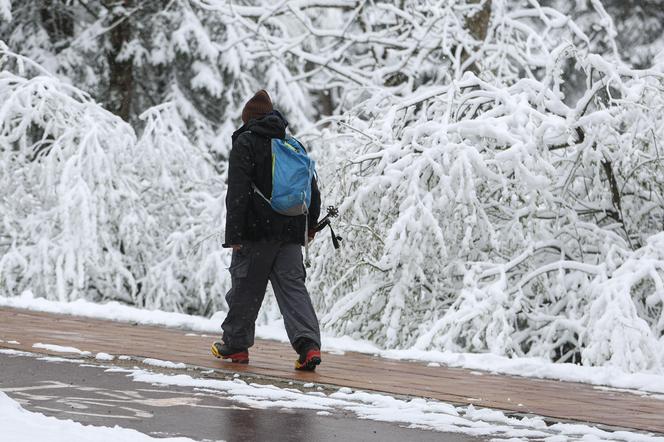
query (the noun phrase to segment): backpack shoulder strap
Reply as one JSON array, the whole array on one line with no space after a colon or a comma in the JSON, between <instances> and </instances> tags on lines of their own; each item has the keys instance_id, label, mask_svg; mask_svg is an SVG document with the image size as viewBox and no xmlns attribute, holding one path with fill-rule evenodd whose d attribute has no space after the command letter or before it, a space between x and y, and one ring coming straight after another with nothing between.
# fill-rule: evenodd
<instances>
[{"instance_id":1,"label":"backpack shoulder strap","mask_svg":"<svg viewBox=\"0 0 664 442\"><path fill-rule=\"evenodd\" d=\"M257 194L264 200L269 204L271 204L271 203L270 199L266 198L265 196L258 188L255 184L254 182L251 183L253 191Z\"/></svg>"}]
</instances>

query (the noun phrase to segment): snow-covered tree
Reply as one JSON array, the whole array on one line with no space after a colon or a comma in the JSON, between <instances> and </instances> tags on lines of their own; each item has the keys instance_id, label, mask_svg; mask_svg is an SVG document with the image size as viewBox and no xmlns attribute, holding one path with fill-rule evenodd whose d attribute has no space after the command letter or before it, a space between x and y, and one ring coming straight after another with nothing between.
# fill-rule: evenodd
<instances>
[{"instance_id":1,"label":"snow-covered tree","mask_svg":"<svg viewBox=\"0 0 664 442\"><path fill-rule=\"evenodd\" d=\"M41 68L3 47L2 55L3 70L0 74L0 122L0 188L3 198L0 202L3 223L0 238L0 293L13 296L29 289L36 295L51 299L68 300L84 297L95 300L115 299L146 307L201 312L217 308L228 286L228 277L223 270L228 257L212 244L205 244L205 253L191 253L201 234L217 230L223 216L222 195L224 186L210 155L203 147L192 145L174 111L175 105L166 103L143 114L145 130L139 138L128 124L95 103L85 93L54 78Z\"/></svg>"},{"instance_id":2,"label":"snow-covered tree","mask_svg":"<svg viewBox=\"0 0 664 442\"><path fill-rule=\"evenodd\" d=\"M10 53L5 47L2 51L3 70L0 74L1 115L0 156L4 248L0 263L0 290L5 294L16 294L28 288L39 295L68 301L84 295L94 298L129 296L137 290L137 277L131 270L140 259L134 252L144 235L143 221L147 215L139 203L139 195L131 176L135 174L132 164L136 140L133 130L119 119L96 105L81 91L45 74L30 76L24 71L31 68L23 58ZM7 68L13 64L21 77Z\"/></svg>"},{"instance_id":3,"label":"snow-covered tree","mask_svg":"<svg viewBox=\"0 0 664 442\"><path fill-rule=\"evenodd\" d=\"M307 97L297 83L285 84L283 80L286 60L263 56L270 50L260 38L256 38L247 22L253 23L259 19L256 8L244 8L248 18L239 19L235 8L215 7L203 1L138 1L134 0L81 2L29 0L5 4L9 20L0 23L0 37L14 51L35 60L51 72L87 92L107 109L131 123L138 132L142 131L142 120L138 117L149 108L168 101L174 103L177 113L171 116L182 119L189 140L211 151L219 162L225 158L230 147L228 139L239 123L243 102L258 89L268 88L280 99L276 102L290 112L295 124L303 125L311 114ZM217 168L223 171L223 162Z\"/></svg>"},{"instance_id":4,"label":"snow-covered tree","mask_svg":"<svg viewBox=\"0 0 664 442\"><path fill-rule=\"evenodd\" d=\"M600 53L607 53L614 52L623 60L638 68L646 68L650 66L655 58L664 48L664 5L661 0L602 0L601 3L591 0L579 0L572 2L561 0L544 0L543 4L549 4L570 17L588 34L593 46L593 51Z\"/></svg>"},{"instance_id":5,"label":"snow-covered tree","mask_svg":"<svg viewBox=\"0 0 664 442\"><path fill-rule=\"evenodd\" d=\"M493 1L490 25L483 43L460 31L446 33L444 27L426 26L427 14L398 13L415 28L425 28L439 51L459 54L447 79L431 75L410 92L367 95L330 130L321 132L320 144L332 152L340 171L327 177L333 195L341 205L346 240L343 253L335 254L324 248L317 258L313 276L324 326L337 332L371 339L388 347L403 346L535 356L600 365L608 362L630 370L663 369L662 254L658 251L664 219L663 172L659 148L664 135L659 119L664 106L662 62L647 70L633 70L614 58L589 53L590 42L581 29L555 9ZM584 91L575 101L564 95L563 68L570 60L585 77ZM404 65L402 71L438 66L435 51ZM461 46L471 49L464 63L463 51L450 49ZM627 275L638 266L645 270L637 275ZM468 6L458 1L459 12Z\"/></svg>"},{"instance_id":6,"label":"snow-covered tree","mask_svg":"<svg viewBox=\"0 0 664 442\"><path fill-rule=\"evenodd\" d=\"M628 370L664 370L664 200L664 174L661 162L664 58L656 37L632 34L634 20L653 30L659 11L649 1L620 15L620 2L608 1L402 0L185 1L0 1L0 39L7 41L0 78L0 157L3 224L0 233L0 291L13 295L29 287L42 297L120 299L137 305L206 314L225 308L222 297L229 283L225 267L229 258L212 240L223 222L224 162L245 98L266 87L317 160L325 202L340 205L343 249L334 253L323 233L314 245L314 264L308 273L312 292L326 330L372 340L385 346L536 356L594 365L612 364ZM57 76L20 69L26 55ZM635 42L642 46L628 57L625 49Z\"/></svg>"}]
</instances>

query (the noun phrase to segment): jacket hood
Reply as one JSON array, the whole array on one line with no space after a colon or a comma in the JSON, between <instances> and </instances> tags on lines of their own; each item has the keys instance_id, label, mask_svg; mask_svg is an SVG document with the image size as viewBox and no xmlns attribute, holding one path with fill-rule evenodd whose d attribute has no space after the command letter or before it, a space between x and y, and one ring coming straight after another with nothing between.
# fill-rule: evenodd
<instances>
[{"instance_id":1,"label":"jacket hood","mask_svg":"<svg viewBox=\"0 0 664 442\"><path fill-rule=\"evenodd\" d=\"M232 139L234 142L241 133L249 131L258 135L268 138L285 138L285 131L288 123L279 111L274 110L267 115L259 119L252 119L241 127L233 134Z\"/></svg>"}]
</instances>

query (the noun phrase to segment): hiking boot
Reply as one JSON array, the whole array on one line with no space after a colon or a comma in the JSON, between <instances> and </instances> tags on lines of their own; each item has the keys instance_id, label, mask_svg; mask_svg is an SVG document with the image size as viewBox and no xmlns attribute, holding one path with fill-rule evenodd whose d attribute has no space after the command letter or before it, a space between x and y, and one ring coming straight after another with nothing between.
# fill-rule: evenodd
<instances>
[{"instance_id":1,"label":"hiking boot","mask_svg":"<svg viewBox=\"0 0 664 442\"><path fill-rule=\"evenodd\" d=\"M322 363L320 350L316 345L312 345L305 348L300 354L298 360L296 360L295 367L296 370L305 371L314 371L317 365Z\"/></svg>"},{"instance_id":2,"label":"hiking boot","mask_svg":"<svg viewBox=\"0 0 664 442\"><path fill-rule=\"evenodd\" d=\"M211 352L215 357L225 359L229 359L235 363L248 364L249 360L249 355L247 349L234 349L230 347L222 341L215 341L211 347Z\"/></svg>"}]
</instances>

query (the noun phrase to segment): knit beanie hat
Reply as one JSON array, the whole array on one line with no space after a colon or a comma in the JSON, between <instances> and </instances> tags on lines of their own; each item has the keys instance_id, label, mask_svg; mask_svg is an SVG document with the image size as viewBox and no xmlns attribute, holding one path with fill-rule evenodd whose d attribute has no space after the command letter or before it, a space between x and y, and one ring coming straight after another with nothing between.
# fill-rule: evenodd
<instances>
[{"instance_id":1,"label":"knit beanie hat","mask_svg":"<svg viewBox=\"0 0 664 442\"><path fill-rule=\"evenodd\" d=\"M260 90L246 103L242 112L242 120L245 125L250 119L259 119L272 111L273 111L273 106L270 98L268 94L265 90Z\"/></svg>"}]
</instances>

